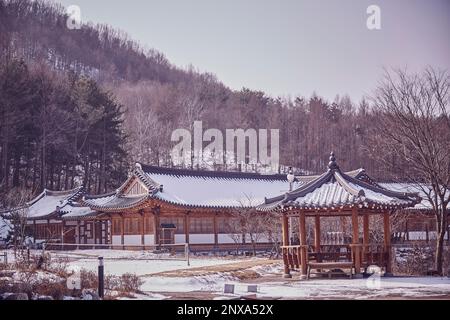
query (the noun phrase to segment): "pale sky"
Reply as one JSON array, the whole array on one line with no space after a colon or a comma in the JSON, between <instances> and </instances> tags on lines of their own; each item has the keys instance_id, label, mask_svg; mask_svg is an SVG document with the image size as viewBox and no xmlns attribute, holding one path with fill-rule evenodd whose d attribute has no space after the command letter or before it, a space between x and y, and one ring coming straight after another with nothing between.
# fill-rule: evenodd
<instances>
[{"instance_id":1,"label":"pale sky","mask_svg":"<svg viewBox=\"0 0 450 320\"><path fill-rule=\"evenodd\" d=\"M446 0L245 0L134 0L121 1L101 0L54 0L66 6L75 5L80 6L83 22L105 23L124 31L147 48L154 48L164 53L171 63L183 68L191 64L201 71L215 74L225 85L237 90L246 87L256 90L262 90L272 96L311 96L312 92L331 100L338 94L348 94L356 101L373 90L383 71L383 67L406 67L414 72L430 65L450 70L450 1ZM370 30L366 27L367 7L374 4L381 8L381 30Z\"/></svg>"}]
</instances>

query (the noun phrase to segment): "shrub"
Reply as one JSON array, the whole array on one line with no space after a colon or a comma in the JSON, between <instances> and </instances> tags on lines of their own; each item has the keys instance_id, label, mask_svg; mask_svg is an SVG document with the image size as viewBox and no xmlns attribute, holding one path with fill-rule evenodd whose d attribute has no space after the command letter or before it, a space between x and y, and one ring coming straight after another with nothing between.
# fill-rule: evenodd
<instances>
[{"instance_id":1,"label":"shrub","mask_svg":"<svg viewBox=\"0 0 450 320\"><path fill-rule=\"evenodd\" d=\"M433 250L429 247L422 244L415 244L410 248L404 248L398 249L399 253L396 258L395 269L395 273L410 275L427 275L427 273L433 265Z\"/></svg>"},{"instance_id":2,"label":"shrub","mask_svg":"<svg viewBox=\"0 0 450 320\"><path fill-rule=\"evenodd\" d=\"M140 292L140 288L143 283L143 280L136 275L134 274L126 273L121 276L120 281L120 289L117 291L126 292L124 293L133 292Z\"/></svg>"},{"instance_id":3,"label":"shrub","mask_svg":"<svg viewBox=\"0 0 450 320\"><path fill-rule=\"evenodd\" d=\"M66 285L65 281L57 281L47 278L37 281L33 284L32 293L42 296L50 296L57 300L62 300L65 295L69 295L70 293Z\"/></svg>"},{"instance_id":4,"label":"shrub","mask_svg":"<svg viewBox=\"0 0 450 320\"><path fill-rule=\"evenodd\" d=\"M97 289L98 287L98 277L96 273L95 272L82 269L80 272L81 285L81 289Z\"/></svg>"}]
</instances>

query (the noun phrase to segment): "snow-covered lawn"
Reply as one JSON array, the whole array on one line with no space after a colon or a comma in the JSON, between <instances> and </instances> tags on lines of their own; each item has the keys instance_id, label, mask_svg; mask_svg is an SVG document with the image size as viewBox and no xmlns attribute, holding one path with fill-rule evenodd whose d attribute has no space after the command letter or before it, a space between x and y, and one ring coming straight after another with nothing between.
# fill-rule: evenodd
<instances>
[{"instance_id":1,"label":"snow-covered lawn","mask_svg":"<svg viewBox=\"0 0 450 320\"><path fill-rule=\"evenodd\" d=\"M257 296L263 298L302 299L340 299L417 298L443 298L450 299L450 277L382 277L376 282L365 279L322 279L298 280L298 274L294 273L294 279L281 279L282 269L282 262L275 262L264 259L246 258L231 258L208 256L191 256L189 267L186 261L169 259L165 260L155 258L169 258L169 256L156 256L150 252L142 251L100 250L79 250L81 251L51 252L52 260L62 259L68 263L68 267L73 270L87 269L96 272L98 265L98 256L104 257L105 274L121 275L127 273L133 273L141 277L143 284L141 288L143 294L135 297L139 299L165 299L188 293L194 298L206 294L212 298L221 299L227 299L248 294L248 285L258 285L258 291ZM223 294L224 284L235 284L235 295ZM248 272L249 278L238 277L239 272ZM9 261L14 260L12 252L9 252ZM183 255L176 258L182 259Z\"/></svg>"},{"instance_id":2,"label":"snow-covered lawn","mask_svg":"<svg viewBox=\"0 0 450 320\"><path fill-rule=\"evenodd\" d=\"M240 281L231 277L227 274L220 274L192 277L179 277L171 278L155 276L143 277L145 281L142 290L146 292L194 292L199 291L215 293L218 299L225 299L249 294L248 285L258 285L257 297L284 299L366 299L389 298L411 298L444 297L450 300L450 279L442 277L396 277L380 278L379 283L364 279L320 279L283 281L280 274L279 280L272 279L266 282L262 273L261 278L256 281ZM223 294L224 284L235 284L235 295Z\"/></svg>"},{"instance_id":3,"label":"snow-covered lawn","mask_svg":"<svg viewBox=\"0 0 450 320\"><path fill-rule=\"evenodd\" d=\"M92 271L97 271L98 265L98 256L104 257L104 269L106 274L121 275L125 273L132 273L140 276L181 269L186 269L226 264L237 262L242 260L235 260L224 258L205 257L201 256L199 257L191 256L189 266L183 255L174 257L167 254L163 255L156 255L148 251L134 251L112 250L82 250L78 251L72 251L66 252L56 251L51 253L53 258L68 258L68 268L74 270L86 269Z\"/></svg>"}]
</instances>

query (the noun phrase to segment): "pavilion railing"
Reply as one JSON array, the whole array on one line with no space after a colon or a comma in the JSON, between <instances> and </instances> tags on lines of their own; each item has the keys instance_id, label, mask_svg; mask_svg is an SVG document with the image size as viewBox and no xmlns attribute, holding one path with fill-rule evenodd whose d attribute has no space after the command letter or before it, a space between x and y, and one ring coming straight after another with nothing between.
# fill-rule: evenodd
<instances>
[{"instance_id":1,"label":"pavilion railing","mask_svg":"<svg viewBox=\"0 0 450 320\"><path fill-rule=\"evenodd\" d=\"M301 265L301 250L305 250L306 264L308 261L325 262L353 262L357 265L364 267L375 265L382 267L386 266L388 260L389 252L385 249L383 245L377 245L349 244L347 245L321 245L320 251L316 252L314 246L310 245L297 245L283 246L281 247L283 260L285 265L289 266L290 269L299 269Z\"/></svg>"}]
</instances>

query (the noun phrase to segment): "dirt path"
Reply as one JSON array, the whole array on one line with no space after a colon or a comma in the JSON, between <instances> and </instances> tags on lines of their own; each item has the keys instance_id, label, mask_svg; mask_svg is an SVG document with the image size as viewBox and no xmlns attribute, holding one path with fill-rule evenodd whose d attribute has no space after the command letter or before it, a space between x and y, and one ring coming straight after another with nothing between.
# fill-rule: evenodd
<instances>
[{"instance_id":1,"label":"dirt path","mask_svg":"<svg viewBox=\"0 0 450 320\"><path fill-rule=\"evenodd\" d=\"M236 278L241 280L245 280L259 278L260 274L250 268L261 266L268 266L274 264L278 264L281 262L278 260L268 260L260 259L260 260L226 263L218 265L192 268L188 269L180 269L172 271L166 271L158 273L143 275L144 277L149 276L177 277L184 277L201 276L219 273L228 273Z\"/></svg>"}]
</instances>

